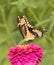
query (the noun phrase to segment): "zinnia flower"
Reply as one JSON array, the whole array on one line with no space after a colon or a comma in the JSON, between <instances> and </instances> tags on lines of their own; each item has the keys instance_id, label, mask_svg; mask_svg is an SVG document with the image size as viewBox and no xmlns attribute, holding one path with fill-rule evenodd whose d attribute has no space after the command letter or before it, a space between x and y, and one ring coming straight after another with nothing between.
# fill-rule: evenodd
<instances>
[{"instance_id":1,"label":"zinnia flower","mask_svg":"<svg viewBox=\"0 0 54 65\"><path fill-rule=\"evenodd\" d=\"M20 45L14 48L15 47L10 48L8 53L8 57L11 64L12 65L38 65L41 60L43 55L43 51L41 47L34 44L31 44L31 43L27 45Z\"/></svg>"}]
</instances>

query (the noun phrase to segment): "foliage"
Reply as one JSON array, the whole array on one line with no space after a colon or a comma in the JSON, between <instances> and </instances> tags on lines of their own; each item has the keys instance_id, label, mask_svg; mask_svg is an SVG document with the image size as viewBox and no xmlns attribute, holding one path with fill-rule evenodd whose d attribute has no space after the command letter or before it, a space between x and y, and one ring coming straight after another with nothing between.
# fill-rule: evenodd
<instances>
[{"instance_id":1,"label":"foliage","mask_svg":"<svg viewBox=\"0 0 54 65\"><path fill-rule=\"evenodd\" d=\"M36 43L36 44L41 46L44 50L44 55L42 63L39 65L48 65L46 64L50 65L54 65L54 0L0 0L0 65L10 65L7 58L7 52L9 48L9 47L14 46L16 46L22 39L23 41L23 39L17 27L17 16L20 15L26 15L30 22L31 22L35 29L43 29L50 30L48 32L44 34L44 36L40 38L36 38L35 40L31 41L32 42Z\"/></svg>"}]
</instances>

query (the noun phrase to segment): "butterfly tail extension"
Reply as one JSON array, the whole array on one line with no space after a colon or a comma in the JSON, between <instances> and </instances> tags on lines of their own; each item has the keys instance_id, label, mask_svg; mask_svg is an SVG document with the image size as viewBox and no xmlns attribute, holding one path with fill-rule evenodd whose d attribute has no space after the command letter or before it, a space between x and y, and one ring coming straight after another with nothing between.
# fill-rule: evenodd
<instances>
[{"instance_id":1,"label":"butterfly tail extension","mask_svg":"<svg viewBox=\"0 0 54 65\"><path fill-rule=\"evenodd\" d=\"M48 31L48 30L41 30L42 34L42 37L46 31L47 33Z\"/></svg>"}]
</instances>

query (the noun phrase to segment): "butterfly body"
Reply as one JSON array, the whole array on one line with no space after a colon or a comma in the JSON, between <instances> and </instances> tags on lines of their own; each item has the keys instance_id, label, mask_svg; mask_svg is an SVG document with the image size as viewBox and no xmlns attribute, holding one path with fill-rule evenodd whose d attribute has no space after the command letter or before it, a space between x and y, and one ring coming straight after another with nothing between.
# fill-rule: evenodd
<instances>
[{"instance_id":1,"label":"butterfly body","mask_svg":"<svg viewBox=\"0 0 54 65\"><path fill-rule=\"evenodd\" d=\"M17 27L19 27L19 29L23 37L26 41L36 39L34 38L43 36L43 33L45 33L39 30L35 30L31 24L29 24L31 23L27 21L29 20L25 17L27 16L21 16L23 17L18 16L17 21Z\"/></svg>"}]
</instances>

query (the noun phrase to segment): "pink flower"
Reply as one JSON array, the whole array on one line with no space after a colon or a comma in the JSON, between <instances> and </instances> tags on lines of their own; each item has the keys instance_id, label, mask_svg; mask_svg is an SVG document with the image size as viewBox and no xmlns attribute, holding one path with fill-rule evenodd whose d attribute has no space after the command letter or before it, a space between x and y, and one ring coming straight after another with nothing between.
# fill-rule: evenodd
<instances>
[{"instance_id":1,"label":"pink flower","mask_svg":"<svg viewBox=\"0 0 54 65\"><path fill-rule=\"evenodd\" d=\"M38 65L41 60L43 55L43 51L41 47L34 44L29 44L27 45L20 45L14 48L15 47L10 48L8 53L8 57L11 64L12 65Z\"/></svg>"}]
</instances>

